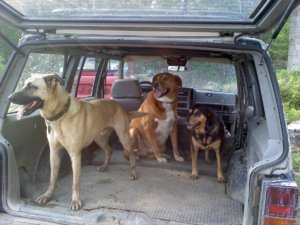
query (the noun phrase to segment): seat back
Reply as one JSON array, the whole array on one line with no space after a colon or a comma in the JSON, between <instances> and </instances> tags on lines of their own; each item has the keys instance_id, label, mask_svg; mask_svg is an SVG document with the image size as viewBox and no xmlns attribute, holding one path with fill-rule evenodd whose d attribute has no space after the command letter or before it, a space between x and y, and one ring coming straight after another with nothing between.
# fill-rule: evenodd
<instances>
[{"instance_id":1,"label":"seat back","mask_svg":"<svg viewBox=\"0 0 300 225\"><path fill-rule=\"evenodd\" d=\"M119 103L128 111L134 111L138 110L143 101L142 92L141 87L139 83L136 79L118 79L113 82L111 92L112 99L113 99Z\"/></svg>"}]
</instances>

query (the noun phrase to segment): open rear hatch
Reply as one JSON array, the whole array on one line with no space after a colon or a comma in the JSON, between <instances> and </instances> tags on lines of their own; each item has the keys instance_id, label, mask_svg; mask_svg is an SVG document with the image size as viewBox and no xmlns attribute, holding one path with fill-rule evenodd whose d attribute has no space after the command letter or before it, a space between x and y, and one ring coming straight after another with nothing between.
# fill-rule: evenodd
<instances>
[{"instance_id":1,"label":"open rear hatch","mask_svg":"<svg viewBox=\"0 0 300 225\"><path fill-rule=\"evenodd\" d=\"M233 36L239 34L244 33L256 35L271 29L284 15L288 8L292 9L300 2L297 0L254 0L240 1L230 0L225 3L221 0L214 1L204 0L192 0L174 1L170 0L160 1L123 1L119 0L113 1L71 1L73 2L55 0L39 1L30 1L6 0L0 2L0 17L12 24L26 32L65 33L74 33L115 35L124 37L129 36L169 36L174 37L178 36L189 37Z\"/></svg>"}]
</instances>

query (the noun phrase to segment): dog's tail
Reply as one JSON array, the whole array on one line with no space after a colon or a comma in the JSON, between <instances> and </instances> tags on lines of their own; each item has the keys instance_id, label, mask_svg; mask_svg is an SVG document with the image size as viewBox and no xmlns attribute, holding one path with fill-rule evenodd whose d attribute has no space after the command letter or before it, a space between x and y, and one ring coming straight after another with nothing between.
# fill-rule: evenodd
<instances>
[{"instance_id":1,"label":"dog's tail","mask_svg":"<svg viewBox=\"0 0 300 225\"><path fill-rule=\"evenodd\" d=\"M132 112L128 112L128 115L130 119L132 119L142 117L148 115L148 113L137 111L130 111Z\"/></svg>"}]
</instances>

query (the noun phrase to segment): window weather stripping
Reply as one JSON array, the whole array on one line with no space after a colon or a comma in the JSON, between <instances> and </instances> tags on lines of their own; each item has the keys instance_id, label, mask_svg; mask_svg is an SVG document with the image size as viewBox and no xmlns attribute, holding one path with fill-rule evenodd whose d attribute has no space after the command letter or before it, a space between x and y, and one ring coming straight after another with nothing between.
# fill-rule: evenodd
<instances>
[{"instance_id":1,"label":"window weather stripping","mask_svg":"<svg viewBox=\"0 0 300 225\"><path fill-rule=\"evenodd\" d=\"M9 45L19 54L22 56L25 56L25 54L16 46L0 31L0 38L1 38Z\"/></svg>"}]
</instances>

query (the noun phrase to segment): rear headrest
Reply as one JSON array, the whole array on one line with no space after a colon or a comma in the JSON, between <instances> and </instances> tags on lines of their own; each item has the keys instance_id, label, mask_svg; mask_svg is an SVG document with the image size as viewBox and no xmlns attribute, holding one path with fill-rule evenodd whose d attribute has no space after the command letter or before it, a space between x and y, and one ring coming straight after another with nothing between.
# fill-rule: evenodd
<instances>
[{"instance_id":1,"label":"rear headrest","mask_svg":"<svg viewBox=\"0 0 300 225\"><path fill-rule=\"evenodd\" d=\"M112 85L111 94L112 98L139 98L142 96L142 92L141 87L138 81L139 80L133 79L117 79L119 80L115 80Z\"/></svg>"}]
</instances>

